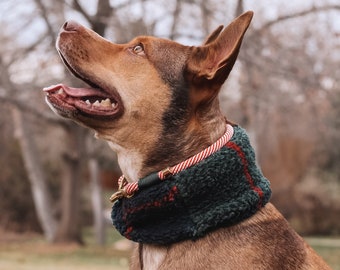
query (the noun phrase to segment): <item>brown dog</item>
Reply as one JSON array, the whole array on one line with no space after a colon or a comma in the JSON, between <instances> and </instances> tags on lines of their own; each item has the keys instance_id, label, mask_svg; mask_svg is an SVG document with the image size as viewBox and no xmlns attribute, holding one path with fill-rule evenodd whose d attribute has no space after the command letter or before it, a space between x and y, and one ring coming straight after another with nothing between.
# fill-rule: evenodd
<instances>
[{"instance_id":1,"label":"brown dog","mask_svg":"<svg viewBox=\"0 0 340 270\"><path fill-rule=\"evenodd\" d=\"M208 37L203 45L198 47L185 46L169 40L143 36L136 38L127 44L113 44L90 30L72 21L65 23L60 32L56 47L63 61L73 74L89 84L90 88L72 88L62 85L53 86L45 89L47 102L56 113L95 130L97 137L108 141L111 148L117 152L119 163L127 181L138 183L139 179L185 160L216 142L226 131L226 120L220 111L217 97L221 86L228 76L235 62L245 32L252 18L253 12L248 12L235 19L227 28L219 27ZM330 269L325 263L297 234L271 203L257 203L256 210L246 215L240 220L212 227L190 239L184 238L179 241L171 242L163 239L161 233L159 242L148 240L153 238L152 229L155 224L163 221L152 219L150 237L140 243L134 254L131 265L132 269L285 269ZM239 155L253 198L263 197L262 190L253 182L247 159L236 145L229 144ZM125 207L134 199L138 200L143 192L135 192L131 199L126 190L122 187L115 199L119 199L115 206L122 210L123 222L135 209L124 212ZM172 186L171 192L155 201L151 205L171 207L178 197L178 186ZM123 234L128 237L133 233L132 225ZM163 185L157 182L157 188L152 192L161 192ZM208 220L213 223L220 218L217 214ZM184 215L173 222L181 222L187 219ZM170 185L172 178L161 182ZM150 204L144 204L139 210L148 208ZM174 174L169 168L165 173ZM168 213L177 214L181 209ZM147 213L143 212L143 218L147 218ZM202 200L210 196L202 195ZM207 215L213 212L207 209ZM174 240L179 237L175 233Z\"/></svg>"}]
</instances>

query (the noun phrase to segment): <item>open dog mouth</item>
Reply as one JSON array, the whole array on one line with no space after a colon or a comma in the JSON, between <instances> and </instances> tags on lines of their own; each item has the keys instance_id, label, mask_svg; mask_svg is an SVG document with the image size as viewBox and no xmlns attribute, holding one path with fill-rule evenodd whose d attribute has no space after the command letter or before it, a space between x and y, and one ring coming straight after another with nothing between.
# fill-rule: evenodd
<instances>
[{"instance_id":1,"label":"open dog mouth","mask_svg":"<svg viewBox=\"0 0 340 270\"><path fill-rule=\"evenodd\" d=\"M63 84L59 84L44 88L43 90L46 94L46 98L49 105L60 114L64 116L74 115L78 113L88 116L110 118L118 117L122 111L121 99L114 89L107 90L103 88L96 83L87 78L73 68L66 60L60 52L60 54L62 59L66 67L77 77L90 86L87 88L76 88L67 86Z\"/></svg>"}]
</instances>

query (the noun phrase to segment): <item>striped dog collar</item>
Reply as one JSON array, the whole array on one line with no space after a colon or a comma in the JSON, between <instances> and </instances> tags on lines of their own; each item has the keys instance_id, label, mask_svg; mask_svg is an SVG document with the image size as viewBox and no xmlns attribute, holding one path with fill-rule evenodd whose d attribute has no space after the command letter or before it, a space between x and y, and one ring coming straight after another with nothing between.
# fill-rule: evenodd
<instances>
[{"instance_id":1,"label":"striped dog collar","mask_svg":"<svg viewBox=\"0 0 340 270\"><path fill-rule=\"evenodd\" d=\"M181 163L168 169L171 174L165 173L165 182L160 178L162 174L156 173L149 177L139 180L136 191L131 188L131 192L126 188L130 185L123 180L119 183L124 192L113 205L111 215L113 224L122 235L135 242L155 244L169 244L189 239L194 240L199 238L211 231L219 228L233 225L253 215L267 203L271 195L270 184L256 164L255 154L245 130L240 127L234 126L232 138L228 140L229 134L219 150L213 153L209 150L206 159L202 154L202 160L194 165L180 166ZM182 168L178 173L174 167Z\"/></svg>"},{"instance_id":2,"label":"striped dog collar","mask_svg":"<svg viewBox=\"0 0 340 270\"><path fill-rule=\"evenodd\" d=\"M227 124L226 127L226 131L223 136L214 143L202 151L191 157L171 167L167 167L167 168L158 172L153 173L141 179L136 182L129 183L123 174L118 180L118 191L113 194L110 198L110 201L113 203L117 200L124 197L129 198L133 196L137 191L158 183L164 180L170 176L172 176L200 162L219 150L231 139L234 133L234 129L231 125Z\"/></svg>"}]
</instances>

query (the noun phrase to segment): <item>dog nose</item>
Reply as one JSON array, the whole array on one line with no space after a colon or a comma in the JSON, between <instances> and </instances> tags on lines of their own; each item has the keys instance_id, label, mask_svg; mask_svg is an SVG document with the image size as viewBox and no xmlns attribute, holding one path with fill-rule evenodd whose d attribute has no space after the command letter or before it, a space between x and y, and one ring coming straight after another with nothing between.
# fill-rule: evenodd
<instances>
[{"instance_id":1,"label":"dog nose","mask_svg":"<svg viewBox=\"0 0 340 270\"><path fill-rule=\"evenodd\" d=\"M65 31L70 31L68 32L77 31L81 28L81 25L76 22L72 20L68 21L66 21L63 26L62 29Z\"/></svg>"}]
</instances>

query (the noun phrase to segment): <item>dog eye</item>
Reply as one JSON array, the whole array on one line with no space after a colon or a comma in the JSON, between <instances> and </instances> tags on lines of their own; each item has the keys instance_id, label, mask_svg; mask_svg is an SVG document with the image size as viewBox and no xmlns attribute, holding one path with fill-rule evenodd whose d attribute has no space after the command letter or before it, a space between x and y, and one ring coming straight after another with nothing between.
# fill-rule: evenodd
<instances>
[{"instance_id":1,"label":"dog eye","mask_svg":"<svg viewBox=\"0 0 340 270\"><path fill-rule=\"evenodd\" d=\"M140 44L136 45L134 48L133 46L133 51L135 54L139 54L144 52L144 49L142 44Z\"/></svg>"}]
</instances>

